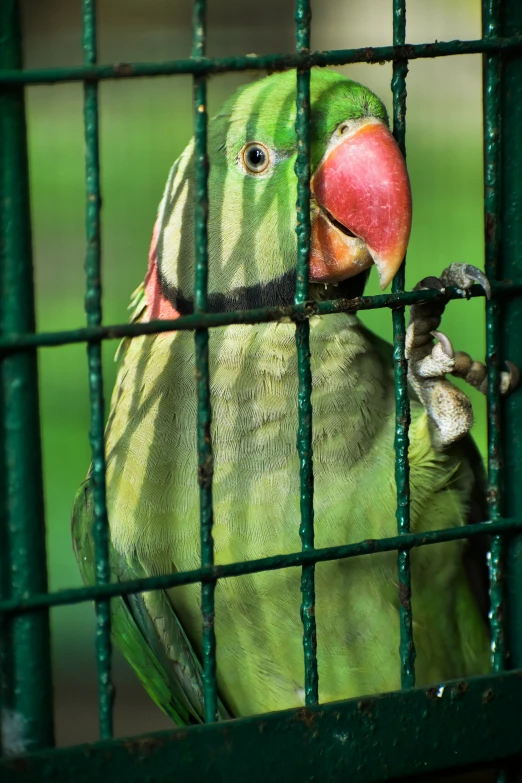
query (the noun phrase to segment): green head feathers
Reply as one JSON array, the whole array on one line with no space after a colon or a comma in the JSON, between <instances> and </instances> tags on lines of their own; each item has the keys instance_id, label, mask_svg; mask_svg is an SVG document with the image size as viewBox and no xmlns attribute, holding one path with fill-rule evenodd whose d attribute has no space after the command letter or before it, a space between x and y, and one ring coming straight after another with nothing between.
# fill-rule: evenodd
<instances>
[{"instance_id":1,"label":"green head feathers","mask_svg":"<svg viewBox=\"0 0 522 783\"><path fill-rule=\"evenodd\" d=\"M296 157L296 71L288 71L261 79L238 90L209 123L209 311L292 303L295 287L296 237L295 233L297 184L294 169ZM192 140L171 170L159 212L156 256L159 280L163 294L181 314L191 312L194 280L194 144ZM371 91L333 71L316 69L311 71L311 162L313 171L324 155L331 136L339 125L345 121L375 118L387 124L387 113L382 103Z\"/></svg>"}]
</instances>

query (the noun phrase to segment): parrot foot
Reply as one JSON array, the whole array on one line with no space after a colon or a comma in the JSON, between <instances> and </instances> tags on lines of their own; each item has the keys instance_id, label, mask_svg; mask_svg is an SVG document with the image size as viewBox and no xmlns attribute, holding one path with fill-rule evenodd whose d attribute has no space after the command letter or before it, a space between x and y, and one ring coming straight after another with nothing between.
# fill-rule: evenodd
<instances>
[{"instance_id":1,"label":"parrot foot","mask_svg":"<svg viewBox=\"0 0 522 783\"><path fill-rule=\"evenodd\" d=\"M464 380L469 384L484 394L487 394L488 388L487 368L485 364L481 362L473 360L466 352L455 352L455 363L451 374ZM518 368L511 361L505 361L507 370L500 373L500 393L505 396L512 391L518 386L520 379L520 374Z\"/></svg>"},{"instance_id":2,"label":"parrot foot","mask_svg":"<svg viewBox=\"0 0 522 783\"><path fill-rule=\"evenodd\" d=\"M423 405L429 417L434 445L444 448L468 433L473 423L472 407L468 397L445 377L449 374L459 377L483 393L487 393L487 371L484 364L474 361L464 352L455 352L449 338L438 330L446 303L443 298L434 301L412 305L410 309L410 321L406 336L406 356L409 362L408 375L410 383ZM468 264L453 263L441 273L440 278L428 277L422 280L414 290L435 288L443 292L447 286L455 286L467 292L475 283L480 284L488 298L491 294L490 283L481 271ZM519 372L515 365L506 361L508 370L501 373L500 390L502 394L507 394L519 384Z\"/></svg>"}]
</instances>

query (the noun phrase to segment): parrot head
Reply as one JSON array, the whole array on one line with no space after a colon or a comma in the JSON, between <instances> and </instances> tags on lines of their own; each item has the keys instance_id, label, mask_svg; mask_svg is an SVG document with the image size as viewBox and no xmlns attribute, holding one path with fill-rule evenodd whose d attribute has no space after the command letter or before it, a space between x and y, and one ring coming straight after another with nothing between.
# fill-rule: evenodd
<instances>
[{"instance_id":1,"label":"parrot head","mask_svg":"<svg viewBox=\"0 0 522 783\"><path fill-rule=\"evenodd\" d=\"M292 303L295 294L297 237L295 232L297 184L294 170L297 145L295 128L296 74L292 70L258 80L235 93L208 124L209 206L208 228L209 282L208 312ZM322 296L336 286L336 296L355 296L361 294L371 265L376 264L382 289L391 282L405 255L411 224L411 192L404 159L388 128L387 113L381 101L367 88L332 71L314 68L311 73L311 211L312 231L310 257L311 298ZM152 242L146 286L152 317L170 317L193 312L194 261L195 150L192 140L172 168L160 208Z\"/></svg>"}]
</instances>

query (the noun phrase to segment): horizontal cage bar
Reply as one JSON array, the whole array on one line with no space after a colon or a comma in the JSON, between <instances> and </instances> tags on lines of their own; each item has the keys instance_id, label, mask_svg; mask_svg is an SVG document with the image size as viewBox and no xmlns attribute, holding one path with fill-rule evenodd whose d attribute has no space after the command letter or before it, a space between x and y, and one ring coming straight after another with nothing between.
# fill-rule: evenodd
<instances>
[{"instance_id":1,"label":"horizontal cage bar","mask_svg":"<svg viewBox=\"0 0 522 783\"><path fill-rule=\"evenodd\" d=\"M363 296L352 299L327 300L322 302L308 301L301 304L217 313L197 313L170 320L152 320L148 322L118 324L96 327L89 327L53 332L41 332L37 334L11 334L0 338L0 353L15 352L32 349L36 347L54 347L62 345L108 339L119 339L166 332L218 327L233 324L251 324L290 319L308 318L315 315L328 315L343 312L355 312L389 307L408 306L415 303L432 301L444 297L451 300L462 299L485 295L480 286L474 286L470 291L465 292L457 288L447 288L444 294L434 289ZM522 284L512 284L507 281L492 285L493 294L501 296L515 296L522 291Z\"/></svg>"},{"instance_id":2,"label":"horizontal cage bar","mask_svg":"<svg viewBox=\"0 0 522 783\"><path fill-rule=\"evenodd\" d=\"M84 745L0 762L2 783L40 783L45 779L58 783L89 783L93 780L119 779L124 775L126 783L141 783L145 780L166 783L173 781L234 780L264 783L268 780L296 780L307 783L323 780L349 780L353 783L368 783L394 779L407 771L419 775L428 771L463 769L471 764L495 762L522 751L522 732L513 729L522 699L522 672L518 670L506 674L452 681L439 685L348 700L314 707L290 710L208 725L187 727L116 741Z\"/></svg>"},{"instance_id":3,"label":"horizontal cage bar","mask_svg":"<svg viewBox=\"0 0 522 783\"><path fill-rule=\"evenodd\" d=\"M0 70L0 84L48 84L75 81L88 81L184 74L211 74L235 71L263 70L278 71L293 68L309 68L315 66L337 66L356 63L378 63L395 60L412 59L421 59L455 55L522 51L522 36L481 39L462 41L436 42L398 46L367 47L351 49L316 51L308 53L233 56L225 58L190 58L159 62L141 62L40 69L27 69L22 71Z\"/></svg>"},{"instance_id":4,"label":"horizontal cage bar","mask_svg":"<svg viewBox=\"0 0 522 783\"><path fill-rule=\"evenodd\" d=\"M0 614L21 614L45 608L113 597L201 582L209 582L218 579L336 560L428 545L470 538L479 535L492 535L497 533L522 531L522 519L501 519L494 522L484 522L453 528L408 534L380 539L371 539L347 545L321 548L247 561L233 563L111 584L65 590L12 600L0 601Z\"/></svg>"}]
</instances>

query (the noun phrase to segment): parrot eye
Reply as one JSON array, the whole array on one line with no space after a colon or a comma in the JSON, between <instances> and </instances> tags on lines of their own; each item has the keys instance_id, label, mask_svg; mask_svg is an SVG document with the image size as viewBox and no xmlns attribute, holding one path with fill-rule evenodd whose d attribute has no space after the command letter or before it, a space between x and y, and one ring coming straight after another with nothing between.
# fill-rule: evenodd
<instances>
[{"instance_id":1,"label":"parrot eye","mask_svg":"<svg viewBox=\"0 0 522 783\"><path fill-rule=\"evenodd\" d=\"M264 173L268 168L271 162L269 149L262 142L250 142L243 147L240 154L240 161L247 172L256 175Z\"/></svg>"}]
</instances>

